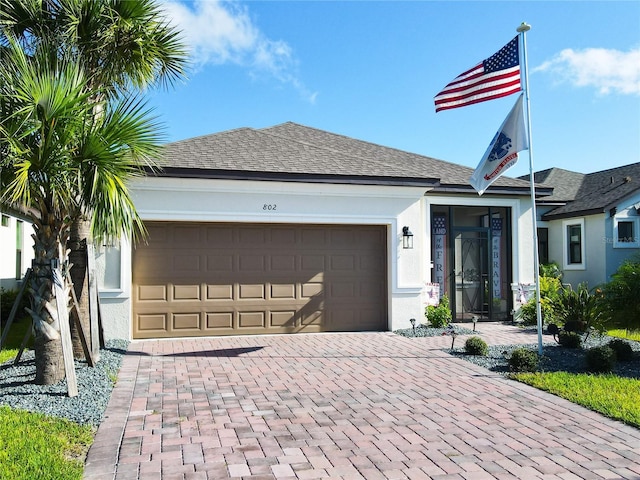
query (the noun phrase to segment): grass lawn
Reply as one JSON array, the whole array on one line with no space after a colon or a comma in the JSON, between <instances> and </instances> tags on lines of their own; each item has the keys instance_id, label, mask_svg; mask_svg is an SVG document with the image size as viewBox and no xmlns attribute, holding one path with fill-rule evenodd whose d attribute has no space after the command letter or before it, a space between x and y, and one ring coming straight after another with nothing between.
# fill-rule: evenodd
<instances>
[{"instance_id":1,"label":"grass lawn","mask_svg":"<svg viewBox=\"0 0 640 480\"><path fill-rule=\"evenodd\" d=\"M559 396L572 402L583 406L613 419L619 420L640 429L640 379L624 378L612 375L573 374L565 372L548 372L546 373L522 373L511 375L514 379Z\"/></svg>"},{"instance_id":2,"label":"grass lawn","mask_svg":"<svg viewBox=\"0 0 640 480\"><path fill-rule=\"evenodd\" d=\"M93 440L94 432L90 426L82 426L70 421L0 406L0 479L23 480L73 480L82 478L86 453ZM13 324L7 336L6 348L0 349L0 364L12 359L17 355L20 344L29 325L29 321L23 320Z\"/></svg>"},{"instance_id":3,"label":"grass lawn","mask_svg":"<svg viewBox=\"0 0 640 480\"><path fill-rule=\"evenodd\" d=\"M4 349L0 350L0 364L1 364L16 357L17 353L18 353L18 349Z\"/></svg>"},{"instance_id":4,"label":"grass lawn","mask_svg":"<svg viewBox=\"0 0 640 480\"><path fill-rule=\"evenodd\" d=\"M613 330L607 331L607 335L613 337L631 340L638 341L640 342L640 331L629 330L621 329L617 329Z\"/></svg>"},{"instance_id":5,"label":"grass lawn","mask_svg":"<svg viewBox=\"0 0 640 480\"><path fill-rule=\"evenodd\" d=\"M40 414L11 409L5 406L0 406L0 479L23 480L39 479L64 480L82 479L84 458L89 447L93 440L93 432L90 426L81 426L67 420L57 419Z\"/></svg>"}]
</instances>

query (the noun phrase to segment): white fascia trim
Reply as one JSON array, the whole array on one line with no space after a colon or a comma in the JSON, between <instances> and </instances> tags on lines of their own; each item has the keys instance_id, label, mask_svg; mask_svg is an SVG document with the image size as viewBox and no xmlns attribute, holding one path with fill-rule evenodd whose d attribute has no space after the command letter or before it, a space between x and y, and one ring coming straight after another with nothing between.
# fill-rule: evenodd
<instances>
[{"instance_id":1,"label":"white fascia trim","mask_svg":"<svg viewBox=\"0 0 640 480\"><path fill-rule=\"evenodd\" d=\"M268 194L321 195L326 194L336 196L372 198L419 198L431 189L424 187L339 184L325 184L290 182L239 180L163 178L147 178L136 180L131 186L131 191L146 191L197 192L237 193L248 192L262 194Z\"/></svg>"}]
</instances>

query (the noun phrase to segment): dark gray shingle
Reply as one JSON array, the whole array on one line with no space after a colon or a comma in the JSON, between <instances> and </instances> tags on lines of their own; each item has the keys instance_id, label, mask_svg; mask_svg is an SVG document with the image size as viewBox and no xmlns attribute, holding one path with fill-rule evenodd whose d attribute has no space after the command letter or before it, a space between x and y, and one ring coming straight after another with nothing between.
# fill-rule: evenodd
<instances>
[{"instance_id":1,"label":"dark gray shingle","mask_svg":"<svg viewBox=\"0 0 640 480\"><path fill-rule=\"evenodd\" d=\"M168 144L159 163L165 170L164 175L170 176L180 172L190 172L190 176L224 176L224 173L234 172L237 178L242 175L268 174L270 178L276 179L280 176L298 175L309 181L328 175L337 180L352 181L367 179L368 183L393 183L394 179L400 184L410 178L414 183L445 188L453 186L473 191L468 181L474 169L436 159L399 150L288 122L283 124L262 129L242 128L188 139ZM493 188L499 187L509 189L518 194L524 194L529 187L528 182L504 176L495 181Z\"/></svg>"},{"instance_id":2,"label":"dark gray shingle","mask_svg":"<svg viewBox=\"0 0 640 480\"><path fill-rule=\"evenodd\" d=\"M605 170L588 174L582 174L559 169L541 172L541 177L546 176L543 184L554 187L553 195L544 199L546 201L554 199L567 203L548 212L543 216L544 220L605 212L629 196L640 191L640 162L628 165ZM537 172L533 177L538 180Z\"/></svg>"}]
</instances>

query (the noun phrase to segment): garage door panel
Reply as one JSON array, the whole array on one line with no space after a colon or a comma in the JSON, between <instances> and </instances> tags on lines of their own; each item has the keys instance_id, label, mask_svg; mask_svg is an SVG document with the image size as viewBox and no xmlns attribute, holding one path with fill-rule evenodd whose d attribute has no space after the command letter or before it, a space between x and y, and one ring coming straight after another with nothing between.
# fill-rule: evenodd
<instances>
[{"instance_id":1,"label":"garage door panel","mask_svg":"<svg viewBox=\"0 0 640 480\"><path fill-rule=\"evenodd\" d=\"M265 291L265 286L262 284L249 284L247 285L239 285L238 293L238 300L266 300Z\"/></svg>"},{"instance_id":2,"label":"garage door panel","mask_svg":"<svg viewBox=\"0 0 640 480\"><path fill-rule=\"evenodd\" d=\"M343 298L354 299L356 292L356 285L352 282L332 282L331 285L329 297L331 299L345 299Z\"/></svg>"},{"instance_id":3,"label":"garage door panel","mask_svg":"<svg viewBox=\"0 0 640 480\"><path fill-rule=\"evenodd\" d=\"M228 284L226 285L207 285L207 294L206 299L209 300L233 300L233 285Z\"/></svg>"},{"instance_id":4,"label":"garage door panel","mask_svg":"<svg viewBox=\"0 0 640 480\"><path fill-rule=\"evenodd\" d=\"M307 254L301 256L301 272L322 272L326 269L325 261L326 263L325 256L320 254L312 255Z\"/></svg>"},{"instance_id":5,"label":"garage door panel","mask_svg":"<svg viewBox=\"0 0 640 480\"><path fill-rule=\"evenodd\" d=\"M327 242L327 232L316 228L301 228L301 242L309 248L318 247L324 247Z\"/></svg>"},{"instance_id":6,"label":"garage door panel","mask_svg":"<svg viewBox=\"0 0 640 480\"><path fill-rule=\"evenodd\" d=\"M174 228L174 238L178 240L183 244L188 244L199 245L202 231L201 227L197 225L183 225L177 224Z\"/></svg>"},{"instance_id":7,"label":"garage door panel","mask_svg":"<svg viewBox=\"0 0 640 480\"><path fill-rule=\"evenodd\" d=\"M219 274L232 272L234 269L234 256L230 254L220 254L216 255L208 255L206 258L207 272L214 272Z\"/></svg>"},{"instance_id":8,"label":"garage door panel","mask_svg":"<svg viewBox=\"0 0 640 480\"><path fill-rule=\"evenodd\" d=\"M238 312L238 327L240 330L250 328L250 329L261 328L261 329L265 327L265 311L246 311L244 312Z\"/></svg>"},{"instance_id":9,"label":"garage door panel","mask_svg":"<svg viewBox=\"0 0 640 480\"><path fill-rule=\"evenodd\" d=\"M261 226L257 226L253 227L238 227L238 243L241 244L243 248L253 248L257 246L262 247L266 242L266 234L265 229Z\"/></svg>"},{"instance_id":10,"label":"garage door panel","mask_svg":"<svg viewBox=\"0 0 640 480\"><path fill-rule=\"evenodd\" d=\"M290 310L288 311L270 311L270 319L269 326L273 328L288 327L296 327L296 310Z\"/></svg>"},{"instance_id":11,"label":"garage door panel","mask_svg":"<svg viewBox=\"0 0 640 480\"><path fill-rule=\"evenodd\" d=\"M297 228L279 227L271 229L270 243L280 246L286 245L290 246L294 245L297 241Z\"/></svg>"},{"instance_id":12,"label":"garage door panel","mask_svg":"<svg viewBox=\"0 0 640 480\"><path fill-rule=\"evenodd\" d=\"M200 330L200 319L201 317L199 312L195 312L191 313L172 314L172 328L174 331L187 330Z\"/></svg>"},{"instance_id":13,"label":"garage door panel","mask_svg":"<svg viewBox=\"0 0 640 480\"><path fill-rule=\"evenodd\" d=\"M356 232L352 230L341 229L339 230L331 230L330 236L330 240L332 249L348 249L353 248L354 245L357 245L356 240Z\"/></svg>"},{"instance_id":14,"label":"garage door panel","mask_svg":"<svg viewBox=\"0 0 640 480\"><path fill-rule=\"evenodd\" d=\"M335 255L331 256L330 262L332 270L339 270L352 271L355 269L356 261L355 254L350 255Z\"/></svg>"},{"instance_id":15,"label":"garage door panel","mask_svg":"<svg viewBox=\"0 0 640 480\"><path fill-rule=\"evenodd\" d=\"M316 327L320 328L322 327L326 327L324 320L324 315L322 311L318 310L309 309L305 309L300 316L300 323L301 327Z\"/></svg>"},{"instance_id":16,"label":"garage door panel","mask_svg":"<svg viewBox=\"0 0 640 480\"><path fill-rule=\"evenodd\" d=\"M201 293L201 287L198 283L198 285L173 285L173 300L179 301L182 300L186 300L199 301L201 298L200 291Z\"/></svg>"},{"instance_id":17,"label":"garage door panel","mask_svg":"<svg viewBox=\"0 0 640 480\"><path fill-rule=\"evenodd\" d=\"M275 299L289 299L293 300L296 299L296 284L271 284L270 287L270 298Z\"/></svg>"},{"instance_id":18,"label":"garage door panel","mask_svg":"<svg viewBox=\"0 0 640 480\"><path fill-rule=\"evenodd\" d=\"M387 329L386 268L386 226L225 224L152 222L146 226L152 237L146 245L138 246L133 254L133 300L134 338L151 338L181 336L371 330Z\"/></svg>"},{"instance_id":19,"label":"garage door panel","mask_svg":"<svg viewBox=\"0 0 640 480\"><path fill-rule=\"evenodd\" d=\"M195 255L177 255L173 256L172 260L173 266L173 272L176 274L197 274L201 269L201 259L199 255Z\"/></svg>"},{"instance_id":20,"label":"garage door panel","mask_svg":"<svg viewBox=\"0 0 640 480\"><path fill-rule=\"evenodd\" d=\"M137 299L140 301L161 301L163 302L168 300L167 293L167 289L166 285L139 285L136 290L137 292Z\"/></svg>"},{"instance_id":21,"label":"garage door panel","mask_svg":"<svg viewBox=\"0 0 640 480\"><path fill-rule=\"evenodd\" d=\"M359 257L359 268L362 272L379 273L384 272L385 267L385 263L383 259L378 256L368 255L364 255Z\"/></svg>"},{"instance_id":22,"label":"garage door panel","mask_svg":"<svg viewBox=\"0 0 640 480\"><path fill-rule=\"evenodd\" d=\"M233 312L206 312L205 315L205 329L209 330L232 329L233 327L233 319L234 317ZM212 334L216 334L215 332Z\"/></svg>"},{"instance_id":23,"label":"garage door panel","mask_svg":"<svg viewBox=\"0 0 640 480\"><path fill-rule=\"evenodd\" d=\"M225 248L234 242L234 229L230 226L214 225L216 226L205 227L206 244L213 248L219 247L220 248Z\"/></svg>"},{"instance_id":24,"label":"garage door panel","mask_svg":"<svg viewBox=\"0 0 640 480\"><path fill-rule=\"evenodd\" d=\"M250 255L244 254L238 257L238 271L247 273L250 272L264 272L266 263L264 255Z\"/></svg>"},{"instance_id":25,"label":"garage door panel","mask_svg":"<svg viewBox=\"0 0 640 480\"><path fill-rule=\"evenodd\" d=\"M164 225L165 224L156 223L152 224L144 225L146 226L148 237L147 235L146 242L148 246L154 246L167 245L169 241L169 235L173 233L173 230L167 230Z\"/></svg>"},{"instance_id":26,"label":"garage door panel","mask_svg":"<svg viewBox=\"0 0 640 480\"><path fill-rule=\"evenodd\" d=\"M150 333L152 332L161 333L167 330L168 323L167 320L168 314L139 314L137 319L138 327L140 331Z\"/></svg>"},{"instance_id":27,"label":"garage door panel","mask_svg":"<svg viewBox=\"0 0 640 480\"><path fill-rule=\"evenodd\" d=\"M292 274L296 272L296 257L293 255L274 255L270 257L270 269L273 271L277 271L281 273L285 273Z\"/></svg>"},{"instance_id":28,"label":"garage door panel","mask_svg":"<svg viewBox=\"0 0 640 480\"><path fill-rule=\"evenodd\" d=\"M301 286L301 298L306 299L322 295L323 291L323 283L319 282L315 282L313 283L306 283Z\"/></svg>"}]
</instances>

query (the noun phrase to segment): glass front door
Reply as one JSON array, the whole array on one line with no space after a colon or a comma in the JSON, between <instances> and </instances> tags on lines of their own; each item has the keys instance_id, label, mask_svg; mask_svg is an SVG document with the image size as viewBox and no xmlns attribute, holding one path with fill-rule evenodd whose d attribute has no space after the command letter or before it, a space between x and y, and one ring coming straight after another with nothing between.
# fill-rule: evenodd
<instances>
[{"instance_id":1,"label":"glass front door","mask_svg":"<svg viewBox=\"0 0 640 480\"><path fill-rule=\"evenodd\" d=\"M454 230L454 258L455 300L453 306L456 321L470 321L475 315L479 321L489 315L489 308L490 294L489 289L490 283L489 240L489 228L466 228Z\"/></svg>"}]
</instances>

